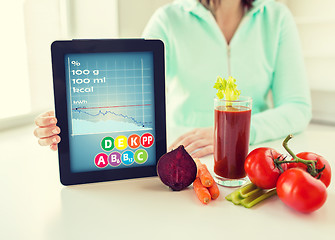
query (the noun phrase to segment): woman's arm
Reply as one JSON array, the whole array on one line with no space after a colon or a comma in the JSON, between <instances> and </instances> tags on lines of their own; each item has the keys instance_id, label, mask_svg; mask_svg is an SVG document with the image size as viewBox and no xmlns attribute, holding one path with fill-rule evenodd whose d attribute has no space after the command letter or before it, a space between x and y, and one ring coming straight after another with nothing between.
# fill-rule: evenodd
<instances>
[{"instance_id":1,"label":"woman's arm","mask_svg":"<svg viewBox=\"0 0 335 240\"><path fill-rule=\"evenodd\" d=\"M277 51L277 55L273 75L273 79L271 88L272 92L274 108L254 115L252 118L250 143L255 144L266 141L281 138L291 134L300 132L304 130L308 124L311 118L311 104L309 87L306 75L300 41L295 23L291 13L287 10L282 20L280 39Z\"/></svg>"}]
</instances>

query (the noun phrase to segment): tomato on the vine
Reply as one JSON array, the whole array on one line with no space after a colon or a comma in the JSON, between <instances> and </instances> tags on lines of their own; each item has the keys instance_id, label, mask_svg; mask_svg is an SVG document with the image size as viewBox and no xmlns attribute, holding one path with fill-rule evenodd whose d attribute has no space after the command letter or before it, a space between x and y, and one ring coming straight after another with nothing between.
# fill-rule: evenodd
<instances>
[{"instance_id":1,"label":"tomato on the vine","mask_svg":"<svg viewBox=\"0 0 335 240\"><path fill-rule=\"evenodd\" d=\"M264 189L270 189L276 187L277 180L281 173L287 169L287 163L279 164L276 163L285 159L275 149L262 147L261 148L257 148L250 152L246 158L244 167L247 174L251 182L257 186Z\"/></svg>"},{"instance_id":2,"label":"tomato on the vine","mask_svg":"<svg viewBox=\"0 0 335 240\"><path fill-rule=\"evenodd\" d=\"M330 184L331 180L331 169L330 165L327 160L323 157L315 153L309 152L302 152L295 155L299 158L306 160L313 160L317 161L315 165L316 169L317 172L318 170L318 174L314 177L318 179L323 182L326 186L327 188ZM288 164L288 168L300 168L308 172L308 168L306 164L302 163L298 162L300 163L290 163Z\"/></svg>"},{"instance_id":3,"label":"tomato on the vine","mask_svg":"<svg viewBox=\"0 0 335 240\"><path fill-rule=\"evenodd\" d=\"M286 171L279 176L277 183L277 194L280 199L287 205L292 208L298 211L306 213L312 212L320 208L325 202L327 198L327 193L325 184L310 175L310 174L299 168L291 168Z\"/></svg>"}]
</instances>

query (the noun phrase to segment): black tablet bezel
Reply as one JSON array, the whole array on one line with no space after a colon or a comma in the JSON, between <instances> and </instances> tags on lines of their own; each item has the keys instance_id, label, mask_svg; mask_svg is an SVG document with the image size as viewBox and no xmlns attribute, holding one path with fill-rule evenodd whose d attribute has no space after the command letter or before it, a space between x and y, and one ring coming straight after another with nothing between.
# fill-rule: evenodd
<instances>
[{"instance_id":1,"label":"black tablet bezel","mask_svg":"<svg viewBox=\"0 0 335 240\"><path fill-rule=\"evenodd\" d=\"M59 41L53 42L51 46L53 76L54 96L56 115L58 121L58 125L61 129L60 137L61 141L58 145L60 180L63 185L68 185L88 183L108 181L144 177L157 176L156 167L159 157L166 153L166 133L165 88L164 46L162 41L158 40L130 39L101 39L97 40L81 40ZM156 152L156 164L152 166L93 171L89 172L83 172L77 173L71 172L70 165L69 131L68 129L66 85L65 68L65 55L71 53L104 53L106 52L153 52L154 72L154 90L155 112L155 130Z\"/></svg>"}]
</instances>

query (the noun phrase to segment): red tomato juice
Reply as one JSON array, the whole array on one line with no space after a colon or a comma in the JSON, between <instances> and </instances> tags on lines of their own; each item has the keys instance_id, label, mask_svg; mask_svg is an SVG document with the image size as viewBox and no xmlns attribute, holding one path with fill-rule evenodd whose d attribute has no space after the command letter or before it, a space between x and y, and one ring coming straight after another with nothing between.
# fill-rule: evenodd
<instances>
[{"instance_id":1,"label":"red tomato juice","mask_svg":"<svg viewBox=\"0 0 335 240\"><path fill-rule=\"evenodd\" d=\"M247 107L241 106L228 107L226 106L220 106L215 109L214 148L214 171L216 175L226 178L233 179L237 179L245 177L246 175L244 168L244 163L248 153L250 129L251 109Z\"/></svg>"}]
</instances>

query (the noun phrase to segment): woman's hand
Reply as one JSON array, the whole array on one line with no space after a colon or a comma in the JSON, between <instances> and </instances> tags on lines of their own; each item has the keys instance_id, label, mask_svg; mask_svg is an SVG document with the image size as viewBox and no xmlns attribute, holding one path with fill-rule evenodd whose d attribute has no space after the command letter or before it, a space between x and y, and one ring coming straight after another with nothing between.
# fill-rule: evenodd
<instances>
[{"instance_id":1,"label":"woman's hand","mask_svg":"<svg viewBox=\"0 0 335 240\"><path fill-rule=\"evenodd\" d=\"M56 127L57 120L54 111L49 111L47 112L42 114L38 116L35 120L36 127L34 131L34 135L38 138L38 143L42 146L50 146L51 149L55 151L57 150L57 145L60 141L61 140L59 136L57 135L60 133L60 129L57 125Z\"/></svg>"},{"instance_id":2,"label":"woman's hand","mask_svg":"<svg viewBox=\"0 0 335 240\"><path fill-rule=\"evenodd\" d=\"M176 148L180 145L184 145L185 149L194 159L195 157L199 158L213 153L214 149L214 132L213 127L208 127L206 128L197 128L180 136L169 148L168 151L172 151L171 150Z\"/></svg>"}]
</instances>

